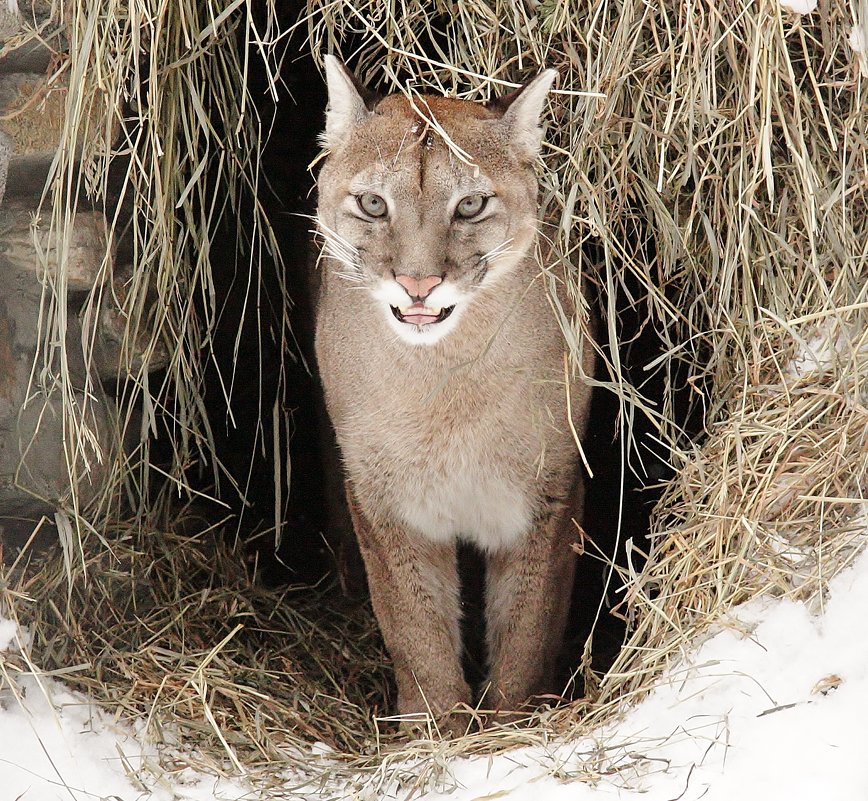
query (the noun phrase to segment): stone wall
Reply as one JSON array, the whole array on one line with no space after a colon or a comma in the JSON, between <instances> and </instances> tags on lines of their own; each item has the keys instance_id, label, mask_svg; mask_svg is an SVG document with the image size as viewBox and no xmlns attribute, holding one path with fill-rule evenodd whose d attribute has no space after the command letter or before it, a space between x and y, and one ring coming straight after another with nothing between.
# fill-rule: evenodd
<instances>
[{"instance_id":1,"label":"stone wall","mask_svg":"<svg viewBox=\"0 0 868 801\"><path fill-rule=\"evenodd\" d=\"M130 371L142 369L141 355L126 335L127 321L122 307L133 266L115 264L115 249L104 212L76 198L76 209L54 208L46 185L63 133L67 101L76 88L67 85L62 68L66 44L63 30L49 19L51 2L20 2L23 13L10 11L7 4L0 4L0 545L16 532L19 537L44 515L51 521L56 512L84 506L100 494L121 452L117 405L101 382L115 383ZM45 332L65 330L65 341L45 348ZM162 354L150 354L150 368L160 367Z\"/></svg>"}]
</instances>

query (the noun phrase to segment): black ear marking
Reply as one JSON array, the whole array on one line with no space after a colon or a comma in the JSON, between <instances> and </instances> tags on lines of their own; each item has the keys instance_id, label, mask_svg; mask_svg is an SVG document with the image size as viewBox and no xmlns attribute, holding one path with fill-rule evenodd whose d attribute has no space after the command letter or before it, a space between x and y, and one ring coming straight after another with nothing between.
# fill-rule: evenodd
<instances>
[{"instance_id":1,"label":"black ear marking","mask_svg":"<svg viewBox=\"0 0 868 801\"><path fill-rule=\"evenodd\" d=\"M383 96L367 87L345 63L339 56L332 56L335 60L353 86L360 97L363 101L365 106L368 111L373 111Z\"/></svg>"},{"instance_id":2,"label":"black ear marking","mask_svg":"<svg viewBox=\"0 0 868 801\"><path fill-rule=\"evenodd\" d=\"M523 158L532 161L538 155L542 140L541 118L543 114L546 97L557 74L554 69L545 69L516 90L503 97L495 99L485 105L499 114L498 125L502 126Z\"/></svg>"},{"instance_id":3,"label":"black ear marking","mask_svg":"<svg viewBox=\"0 0 868 801\"><path fill-rule=\"evenodd\" d=\"M502 116L527 87L536 79L532 78L525 82L518 88L511 91L507 94L494 97L484 103L486 108L497 113Z\"/></svg>"},{"instance_id":4,"label":"black ear marking","mask_svg":"<svg viewBox=\"0 0 868 801\"><path fill-rule=\"evenodd\" d=\"M532 95L538 86L543 86L543 94L547 93L550 86L557 74L555 70L548 68L541 71L521 84L518 88L512 90L506 94L492 98L484 104L489 109L502 115L506 113L515 102L529 89Z\"/></svg>"}]
</instances>

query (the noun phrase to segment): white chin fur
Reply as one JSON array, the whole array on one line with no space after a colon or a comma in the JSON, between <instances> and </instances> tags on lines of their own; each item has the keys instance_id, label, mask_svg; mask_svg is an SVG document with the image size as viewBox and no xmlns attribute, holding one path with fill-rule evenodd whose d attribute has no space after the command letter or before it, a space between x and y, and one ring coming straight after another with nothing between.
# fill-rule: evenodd
<instances>
[{"instance_id":1,"label":"white chin fur","mask_svg":"<svg viewBox=\"0 0 868 801\"><path fill-rule=\"evenodd\" d=\"M402 322L396 318L392 312L391 307L404 308L410 305L412 301L404 290L397 282L383 280L373 289L372 294L382 307L388 325L399 337L402 341L415 346L422 345L432 345L441 340L455 329L464 306L465 295L450 285L437 286L426 299L426 305L430 308L444 308L455 306L451 314L439 323L431 323L421 326Z\"/></svg>"}]
</instances>

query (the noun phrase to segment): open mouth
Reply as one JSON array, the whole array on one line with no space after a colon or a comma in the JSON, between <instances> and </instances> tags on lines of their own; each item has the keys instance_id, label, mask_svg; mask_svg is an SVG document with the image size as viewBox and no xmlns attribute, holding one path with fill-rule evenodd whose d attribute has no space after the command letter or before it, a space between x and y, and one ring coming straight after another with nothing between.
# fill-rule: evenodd
<instances>
[{"instance_id":1,"label":"open mouth","mask_svg":"<svg viewBox=\"0 0 868 801\"><path fill-rule=\"evenodd\" d=\"M454 305L442 308L430 308L425 306L421 303L417 302L408 307L400 307L390 306L391 310L396 319L404 323L420 326L439 323L446 319L451 314L455 307Z\"/></svg>"}]
</instances>

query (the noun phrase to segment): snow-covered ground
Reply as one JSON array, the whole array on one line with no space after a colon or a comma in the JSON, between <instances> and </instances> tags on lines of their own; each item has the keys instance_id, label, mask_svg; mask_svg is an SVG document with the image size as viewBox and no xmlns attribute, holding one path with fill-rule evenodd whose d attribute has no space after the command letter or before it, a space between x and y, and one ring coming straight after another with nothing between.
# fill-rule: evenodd
<instances>
[{"instance_id":1,"label":"snow-covered ground","mask_svg":"<svg viewBox=\"0 0 868 801\"><path fill-rule=\"evenodd\" d=\"M757 600L737 608L658 683L657 688L613 726L600 730L593 739L526 749L495 757L452 761L435 789L417 797L430 801L478 801L495 798L510 801L696 801L818 801L866 801L868 794L868 550L831 582L824 609L814 614L803 604L782 600ZM219 779L186 771L175 777L159 776L154 750L56 680L27 677L12 687L3 678L0 656L0 799L12 801L95 801L184 801L267 798L237 780ZM363 799L408 798L408 788L381 776L377 786L352 797ZM9 620L0 620L0 650L20 648L23 634ZM318 799L351 797L336 788L289 797Z\"/></svg>"}]
</instances>

